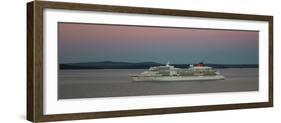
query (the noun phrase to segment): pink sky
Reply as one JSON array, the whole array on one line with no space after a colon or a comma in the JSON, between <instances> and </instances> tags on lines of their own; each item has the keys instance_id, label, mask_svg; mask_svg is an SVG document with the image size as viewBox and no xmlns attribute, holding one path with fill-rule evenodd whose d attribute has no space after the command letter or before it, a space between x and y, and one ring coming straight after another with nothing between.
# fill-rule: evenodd
<instances>
[{"instance_id":1,"label":"pink sky","mask_svg":"<svg viewBox=\"0 0 281 123\"><path fill-rule=\"evenodd\" d=\"M235 63L239 64L246 63L258 63L258 31L225 30L203 29L175 28L151 27L112 25L82 24L65 23L59 23L59 62L73 62L106 61L116 61L139 62L147 61L164 62L168 59L174 59L174 61L178 63L189 62L195 62L201 59L211 62L228 63Z\"/></svg>"}]
</instances>

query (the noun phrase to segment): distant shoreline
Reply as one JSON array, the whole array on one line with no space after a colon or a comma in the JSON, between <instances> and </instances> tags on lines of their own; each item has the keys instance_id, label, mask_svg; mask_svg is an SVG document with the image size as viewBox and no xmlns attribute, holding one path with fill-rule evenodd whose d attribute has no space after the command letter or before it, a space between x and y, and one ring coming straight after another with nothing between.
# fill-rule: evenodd
<instances>
[{"instance_id":1,"label":"distant shoreline","mask_svg":"<svg viewBox=\"0 0 281 123\"><path fill-rule=\"evenodd\" d=\"M147 69L154 66L161 66L166 64L164 64L153 62L143 62L135 63L123 62L119 62L105 61L103 62L89 62L77 63L73 63L59 64L59 69ZM207 62L206 66L210 66L210 67L223 69L224 68L258 68L258 64L208 64ZM178 68L188 68L189 66L189 64L169 64Z\"/></svg>"}]
</instances>

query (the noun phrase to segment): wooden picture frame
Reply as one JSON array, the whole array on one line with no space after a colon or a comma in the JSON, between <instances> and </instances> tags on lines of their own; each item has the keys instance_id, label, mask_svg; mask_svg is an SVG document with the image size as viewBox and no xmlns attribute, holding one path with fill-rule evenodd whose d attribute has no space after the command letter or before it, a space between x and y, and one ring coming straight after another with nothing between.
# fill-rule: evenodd
<instances>
[{"instance_id":1,"label":"wooden picture frame","mask_svg":"<svg viewBox=\"0 0 281 123\"><path fill-rule=\"evenodd\" d=\"M130 116L151 115L160 114L181 113L192 112L211 111L220 110L243 109L248 108L273 107L273 16L257 15L240 14L226 13L208 12L194 11L180 10L162 9L150 8L130 7L120 6L98 5L90 4L70 3L56 2L34 1L27 3L27 120L34 122L46 122L53 121L72 120L89 119L100 118L117 117ZM268 61L269 65L268 82L268 101L262 102L230 104L199 106L170 107L148 109L126 110L114 111L92 112L85 112L61 114L44 114L44 86L43 82L44 74L44 68L43 64L44 60L44 43L43 39L44 35L43 28L44 21L43 12L46 9L78 10L85 11L99 11L103 12L126 13L142 14L157 15L177 16L188 17L218 18L221 19L246 20L268 22L268 32L269 50Z\"/></svg>"}]
</instances>

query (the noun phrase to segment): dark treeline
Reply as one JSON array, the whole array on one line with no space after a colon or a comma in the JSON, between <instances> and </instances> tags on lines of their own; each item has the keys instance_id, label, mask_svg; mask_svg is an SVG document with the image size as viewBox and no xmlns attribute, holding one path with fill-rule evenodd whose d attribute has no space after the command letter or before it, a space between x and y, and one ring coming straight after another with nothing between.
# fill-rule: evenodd
<instances>
[{"instance_id":1,"label":"dark treeline","mask_svg":"<svg viewBox=\"0 0 281 123\"><path fill-rule=\"evenodd\" d=\"M89 62L79 63L75 63L59 64L59 68L62 69L147 69L150 67L164 65L166 64L162 64L154 62L145 62L135 63L123 62L119 62L105 61L103 62ZM206 64L204 65L209 66L215 68L258 68L258 64ZM178 68L188 68L189 66L189 64L170 64Z\"/></svg>"}]
</instances>

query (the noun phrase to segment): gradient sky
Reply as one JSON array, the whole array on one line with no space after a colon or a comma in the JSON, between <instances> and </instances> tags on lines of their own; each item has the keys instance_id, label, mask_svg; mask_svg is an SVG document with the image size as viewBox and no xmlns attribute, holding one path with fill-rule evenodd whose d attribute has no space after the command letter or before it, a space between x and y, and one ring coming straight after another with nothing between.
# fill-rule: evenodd
<instances>
[{"instance_id":1,"label":"gradient sky","mask_svg":"<svg viewBox=\"0 0 281 123\"><path fill-rule=\"evenodd\" d=\"M59 23L58 27L59 57L59 63L93 62L104 61L142 62L149 62L147 61L165 63L169 61L176 64L181 63L185 64L192 63L197 63L202 61L206 63L229 64L258 64L258 31L219 30L207 29L172 28L158 27L128 26L122 25L107 25L89 24L67 23Z\"/></svg>"}]
</instances>

